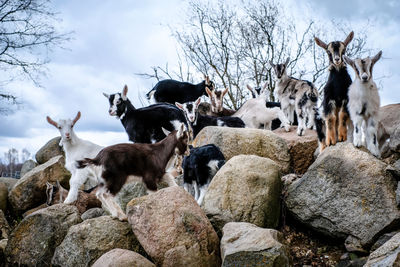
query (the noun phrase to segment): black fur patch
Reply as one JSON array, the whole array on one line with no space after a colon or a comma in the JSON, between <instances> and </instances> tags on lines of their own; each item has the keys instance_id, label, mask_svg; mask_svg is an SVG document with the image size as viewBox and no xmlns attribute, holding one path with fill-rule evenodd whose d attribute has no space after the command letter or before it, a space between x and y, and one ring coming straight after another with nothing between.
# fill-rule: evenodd
<instances>
[{"instance_id":1,"label":"black fur patch","mask_svg":"<svg viewBox=\"0 0 400 267\"><path fill-rule=\"evenodd\" d=\"M360 115L364 115L366 111L367 105L367 103L364 103L362 107L362 110L357 114Z\"/></svg>"}]
</instances>

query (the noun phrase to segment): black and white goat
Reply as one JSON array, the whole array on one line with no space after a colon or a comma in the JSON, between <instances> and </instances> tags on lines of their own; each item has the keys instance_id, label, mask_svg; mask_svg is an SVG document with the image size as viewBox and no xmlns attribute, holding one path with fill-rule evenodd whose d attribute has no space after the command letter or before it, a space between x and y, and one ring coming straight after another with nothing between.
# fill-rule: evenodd
<instances>
[{"instance_id":1,"label":"black and white goat","mask_svg":"<svg viewBox=\"0 0 400 267\"><path fill-rule=\"evenodd\" d=\"M259 128L262 124L265 130L272 130L272 126L273 122L277 119L281 122L280 127L284 127L286 131L290 131L290 125L289 121L284 114L280 108L274 105L269 105L267 108L267 103L266 84L260 93L258 97L247 100L240 108L240 109L231 116L237 117L242 119L247 127L252 128Z\"/></svg>"},{"instance_id":2,"label":"black and white goat","mask_svg":"<svg viewBox=\"0 0 400 267\"><path fill-rule=\"evenodd\" d=\"M354 126L353 143L356 147L360 147L362 144L362 132L364 132L366 142L366 146L371 153L377 157L380 157L380 153L378 139L378 132L379 120L378 116L380 105L380 99L378 89L372 78L373 65L381 58L382 52L381 50L378 54L371 58L369 57L363 59L359 59L352 60L344 55L344 61L353 68L355 72L355 79L349 88L348 97L349 98L348 107L350 117L353 122Z\"/></svg>"},{"instance_id":3,"label":"black and white goat","mask_svg":"<svg viewBox=\"0 0 400 267\"><path fill-rule=\"evenodd\" d=\"M348 91L352 81L343 58L347 47L354 37L354 32L351 32L343 42L339 41L334 41L327 44L315 37L316 44L324 49L327 53L330 63L328 80L323 89L324 94L322 103L323 111L323 116L325 121L326 129L325 144L319 144L322 151L326 146L335 145L337 141L347 141L347 128L348 126L351 133L352 129L352 124L349 115L347 106L348 104Z\"/></svg>"},{"instance_id":4,"label":"black and white goat","mask_svg":"<svg viewBox=\"0 0 400 267\"><path fill-rule=\"evenodd\" d=\"M229 127L244 128L245 124L240 118L227 116L223 117L216 117L205 115L199 114L198 109L201 99L199 97L196 101L192 102L187 102L183 104L176 102L175 104L178 108L182 110L186 117L188 122L192 128L193 132L193 137L194 139L202 129L207 126L216 126Z\"/></svg>"},{"instance_id":5,"label":"black and white goat","mask_svg":"<svg viewBox=\"0 0 400 267\"><path fill-rule=\"evenodd\" d=\"M200 206L202 203L209 184L216 173L225 163L225 158L219 148L213 144L209 144L200 147L190 148L190 155L184 157L182 166L184 171L183 182L184 189L189 192L189 185L193 185L195 194L194 198Z\"/></svg>"},{"instance_id":6,"label":"black and white goat","mask_svg":"<svg viewBox=\"0 0 400 267\"><path fill-rule=\"evenodd\" d=\"M110 106L109 111L109 115L119 118L127 133L130 141L137 143L154 143L162 140L165 136L164 132L160 129L163 128L169 131L178 130L181 123L187 124L184 114L175 106L166 103L150 105L151 106L136 109L127 97L128 87L125 85L122 93L118 93L110 95L103 93L103 94L109 101Z\"/></svg>"},{"instance_id":7,"label":"black and white goat","mask_svg":"<svg viewBox=\"0 0 400 267\"><path fill-rule=\"evenodd\" d=\"M209 78L209 76L205 76L205 80L198 84L193 84L186 82L182 82L170 79L159 81L145 96L150 100L153 95L156 103L164 102L172 104L176 102L184 103L187 102L194 101L198 98L206 94L206 86L212 90L214 89L214 84Z\"/></svg>"},{"instance_id":8,"label":"black and white goat","mask_svg":"<svg viewBox=\"0 0 400 267\"><path fill-rule=\"evenodd\" d=\"M173 176L169 171L172 165L174 154L183 155L188 153L188 142L189 136L183 124L181 124L178 131L175 130L167 135L164 139L159 142L152 144L119 144L110 146L103 149L99 152L95 158L87 158L77 161L77 168L84 168L90 165L96 166L101 174L98 178L100 182L96 195L106 209L110 211L112 217L122 220L126 220L127 218L124 212L121 208L115 201L113 197L118 193L129 178L140 178L144 183L149 193L153 192L157 190L157 182L164 180L170 186L177 186Z\"/></svg>"},{"instance_id":9,"label":"black and white goat","mask_svg":"<svg viewBox=\"0 0 400 267\"><path fill-rule=\"evenodd\" d=\"M91 168L88 168L84 170L76 168L75 161L86 157L94 157L103 147L86 140L80 139L75 133L73 128L82 115L79 111L73 120L69 119L63 119L56 122L47 115L47 122L58 129L61 135L61 139L60 143L65 153L65 168L72 173L69 181L70 189L64 203L70 204L77 200L78 194L78 189L84 184L89 188L96 186L98 182L95 173L95 169Z\"/></svg>"},{"instance_id":10,"label":"black and white goat","mask_svg":"<svg viewBox=\"0 0 400 267\"><path fill-rule=\"evenodd\" d=\"M287 75L287 67L289 63L289 59L288 57L285 63L275 65L271 60L270 64L273 68L277 77L277 95L281 105L281 107L291 124L295 122L294 113L296 111L298 123L297 134L301 137L305 132L306 128L313 128L314 124L314 107L316 106L318 99L318 91L314 85L310 81L296 79Z\"/></svg>"}]
</instances>

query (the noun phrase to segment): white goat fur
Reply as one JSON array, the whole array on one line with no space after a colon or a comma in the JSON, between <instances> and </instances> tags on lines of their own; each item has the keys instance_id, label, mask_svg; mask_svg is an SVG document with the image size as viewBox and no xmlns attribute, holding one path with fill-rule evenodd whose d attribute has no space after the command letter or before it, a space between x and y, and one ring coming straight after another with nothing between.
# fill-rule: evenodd
<instances>
[{"instance_id":1,"label":"white goat fur","mask_svg":"<svg viewBox=\"0 0 400 267\"><path fill-rule=\"evenodd\" d=\"M270 60L270 64L274 69L277 76L277 95L281 104L281 108L291 123L294 123L294 111L296 111L298 122L297 134L300 136L304 134L306 128L313 128L314 124L315 110L318 98L318 91L312 83L304 80L301 80L288 76L286 71L289 60L288 57L285 63L274 65Z\"/></svg>"},{"instance_id":2,"label":"white goat fur","mask_svg":"<svg viewBox=\"0 0 400 267\"><path fill-rule=\"evenodd\" d=\"M344 55L345 61L354 69L356 78L355 79L349 88L349 100L348 107L351 119L354 125L353 143L357 148L364 144L362 136L364 132L366 147L371 153L377 157L380 157L380 154L378 138L378 128L379 124L378 117L380 105L380 99L377 86L376 85L372 78L372 70L374 65L380 58L383 52L381 51L372 58L368 57L363 59L358 59L352 60Z\"/></svg>"},{"instance_id":3,"label":"white goat fur","mask_svg":"<svg viewBox=\"0 0 400 267\"><path fill-rule=\"evenodd\" d=\"M97 177L100 177L99 169L94 167L90 167L83 169L76 169L76 161L85 158L94 158L103 147L86 140L81 139L74 133L73 127L82 114L79 111L74 120L68 119L64 120L60 120L57 122L53 121L48 115L46 120L52 125L59 129L61 136L60 146L62 145L65 155L65 168L71 172L71 177L69 182L70 186L70 189L64 203L69 204L77 200L78 194L78 190L84 183L89 188L96 186L98 183Z\"/></svg>"},{"instance_id":4,"label":"white goat fur","mask_svg":"<svg viewBox=\"0 0 400 267\"><path fill-rule=\"evenodd\" d=\"M237 112L232 115L234 117L238 117L242 119L245 124L247 128L259 128L260 125L264 124L264 129L271 130L272 122L275 119L279 119L281 122L281 127L284 127L287 132L290 130L290 122L282 111L279 107L267 108L266 105L267 95L265 91L266 86L264 86L263 89L258 97L247 100Z\"/></svg>"}]
</instances>

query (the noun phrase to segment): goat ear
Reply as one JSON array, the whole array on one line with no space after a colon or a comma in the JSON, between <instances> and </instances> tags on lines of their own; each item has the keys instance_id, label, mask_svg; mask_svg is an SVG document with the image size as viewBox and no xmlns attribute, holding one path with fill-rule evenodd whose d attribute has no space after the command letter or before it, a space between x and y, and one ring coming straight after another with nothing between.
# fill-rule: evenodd
<instances>
[{"instance_id":1,"label":"goat ear","mask_svg":"<svg viewBox=\"0 0 400 267\"><path fill-rule=\"evenodd\" d=\"M179 109L184 110L184 109L182 104L178 102L175 102L175 107L176 105Z\"/></svg>"},{"instance_id":2,"label":"goat ear","mask_svg":"<svg viewBox=\"0 0 400 267\"><path fill-rule=\"evenodd\" d=\"M326 50L327 48L327 44L325 43L317 37L314 37L314 39L317 45L321 47Z\"/></svg>"},{"instance_id":3,"label":"goat ear","mask_svg":"<svg viewBox=\"0 0 400 267\"><path fill-rule=\"evenodd\" d=\"M161 128L162 130L165 135L168 136L171 132L162 127Z\"/></svg>"},{"instance_id":4,"label":"goat ear","mask_svg":"<svg viewBox=\"0 0 400 267\"><path fill-rule=\"evenodd\" d=\"M286 62L285 60L285 65L286 67L289 63L290 59L290 57L287 57Z\"/></svg>"},{"instance_id":5,"label":"goat ear","mask_svg":"<svg viewBox=\"0 0 400 267\"><path fill-rule=\"evenodd\" d=\"M253 92L253 88L248 84L246 84L247 89L251 91L252 92Z\"/></svg>"},{"instance_id":6,"label":"goat ear","mask_svg":"<svg viewBox=\"0 0 400 267\"><path fill-rule=\"evenodd\" d=\"M123 100L126 101L127 99L128 88L127 85L125 85L122 92L122 96L121 94Z\"/></svg>"},{"instance_id":7,"label":"goat ear","mask_svg":"<svg viewBox=\"0 0 400 267\"><path fill-rule=\"evenodd\" d=\"M76 122L80 119L81 115L81 113L79 110L78 112L72 123L72 126L74 126Z\"/></svg>"},{"instance_id":8,"label":"goat ear","mask_svg":"<svg viewBox=\"0 0 400 267\"><path fill-rule=\"evenodd\" d=\"M344 61L348 64L353 68L355 69L355 65L353 60L352 60L348 57L344 55L343 57Z\"/></svg>"},{"instance_id":9,"label":"goat ear","mask_svg":"<svg viewBox=\"0 0 400 267\"><path fill-rule=\"evenodd\" d=\"M57 123L48 116L46 118L49 124L50 124L58 128L59 127Z\"/></svg>"},{"instance_id":10,"label":"goat ear","mask_svg":"<svg viewBox=\"0 0 400 267\"><path fill-rule=\"evenodd\" d=\"M224 97L224 96L229 90L228 86L222 93L222 97Z\"/></svg>"},{"instance_id":11,"label":"goat ear","mask_svg":"<svg viewBox=\"0 0 400 267\"><path fill-rule=\"evenodd\" d=\"M201 97L199 97L195 102L196 109L198 107L201 101Z\"/></svg>"},{"instance_id":12,"label":"goat ear","mask_svg":"<svg viewBox=\"0 0 400 267\"><path fill-rule=\"evenodd\" d=\"M206 91L206 92L210 99L212 96L212 91L207 87L205 87Z\"/></svg>"},{"instance_id":13,"label":"goat ear","mask_svg":"<svg viewBox=\"0 0 400 267\"><path fill-rule=\"evenodd\" d=\"M382 55L382 51L379 51L372 59L372 64L374 64L380 59Z\"/></svg>"},{"instance_id":14,"label":"goat ear","mask_svg":"<svg viewBox=\"0 0 400 267\"><path fill-rule=\"evenodd\" d=\"M346 38L344 42L343 42L346 47L347 47L347 46L352 40L354 36L354 32L352 32L354 31L350 32L348 36Z\"/></svg>"},{"instance_id":15,"label":"goat ear","mask_svg":"<svg viewBox=\"0 0 400 267\"><path fill-rule=\"evenodd\" d=\"M108 99L109 99L109 95L103 92L103 95Z\"/></svg>"}]
</instances>

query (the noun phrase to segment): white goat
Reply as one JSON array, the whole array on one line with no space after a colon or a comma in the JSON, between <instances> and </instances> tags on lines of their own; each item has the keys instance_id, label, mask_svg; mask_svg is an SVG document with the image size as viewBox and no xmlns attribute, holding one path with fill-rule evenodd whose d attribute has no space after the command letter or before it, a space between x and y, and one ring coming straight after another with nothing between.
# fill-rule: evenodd
<instances>
[{"instance_id":1,"label":"white goat","mask_svg":"<svg viewBox=\"0 0 400 267\"><path fill-rule=\"evenodd\" d=\"M279 119L281 122L281 127L284 127L287 132L290 130L290 123L288 119L279 107L275 107L267 108L266 105L267 95L265 91L267 85L264 85L263 89L258 97L247 100L237 112L232 115L234 117L238 117L242 119L245 124L247 128L258 128L262 125L264 125L264 129L271 130L272 122L275 119Z\"/></svg>"},{"instance_id":2,"label":"white goat","mask_svg":"<svg viewBox=\"0 0 400 267\"><path fill-rule=\"evenodd\" d=\"M77 200L78 194L78 189L85 183L90 188L98 184L96 170L94 167L83 169L76 168L76 161L85 158L95 157L103 147L88 141L78 138L73 129L74 126L81 116L79 111L73 120L69 119L61 120L57 123L48 116L47 117L47 122L59 129L61 136L60 146L62 146L65 153L65 168L71 172L71 177L69 182L70 186L70 189L64 203L69 204Z\"/></svg>"},{"instance_id":3,"label":"white goat","mask_svg":"<svg viewBox=\"0 0 400 267\"><path fill-rule=\"evenodd\" d=\"M362 59L358 59L352 60L344 55L345 61L354 69L356 78L355 79L349 88L349 94L348 92L349 99L348 108L352 122L353 120L354 127L353 142L356 147L360 147L363 143L362 138L362 130L363 130L367 147L370 152L377 157L380 157L380 153L378 139L378 116L380 105L380 99L377 87L372 78L372 71L374 64L381 58L382 52L381 50L378 54L371 58L369 57Z\"/></svg>"}]
</instances>

